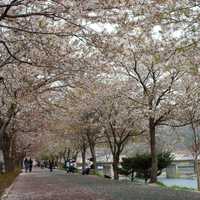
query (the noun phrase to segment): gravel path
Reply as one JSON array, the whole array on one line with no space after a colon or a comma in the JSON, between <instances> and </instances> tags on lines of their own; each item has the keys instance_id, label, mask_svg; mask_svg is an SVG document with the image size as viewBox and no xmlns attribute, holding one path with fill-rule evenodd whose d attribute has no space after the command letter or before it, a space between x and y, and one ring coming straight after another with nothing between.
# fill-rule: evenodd
<instances>
[{"instance_id":1,"label":"gravel path","mask_svg":"<svg viewBox=\"0 0 200 200\"><path fill-rule=\"evenodd\" d=\"M180 191L176 191L171 189L165 189L154 186L137 185L127 182L115 181L104 179L100 177L90 176L83 176L79 175L67 174L63 171L57 170L51 173L47 170L34 169L33 173L21 173L8 191L8 194L1 199L6 200L200 200L200 193Z\"/></svg>"}]
</instances>

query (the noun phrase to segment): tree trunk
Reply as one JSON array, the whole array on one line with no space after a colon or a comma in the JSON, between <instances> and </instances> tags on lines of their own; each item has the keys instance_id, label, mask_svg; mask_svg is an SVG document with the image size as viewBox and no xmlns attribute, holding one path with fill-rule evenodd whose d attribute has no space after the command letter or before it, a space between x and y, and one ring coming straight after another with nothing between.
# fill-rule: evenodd
<instances>
[{"instance_id":1,"label":"tree trunk","mask_svg":"<svg viewBox=\"0 0 200 200\"><path fill-rule=\"evenodd\" d=\"M15 170L15 165L12 159L10 158L5 158L5 171L7 172L11 172Z\"/></svg>"},{"instance_id":2,"label":"tree trunk","mask_svg":"<svg viewBox=\"0 0 200 200\"><path fill-rule=\"evenodd\" d=\"M91 132L88 130L86 134L90 150L92 158L92 160L94 168L93 167L94 171L94 174L96 174L97 168L96 158L95 143L94 139L91 135Z\"/></svg>"},{"instance_id":3,"label":"tree trunk","mask_svg":"<svg viewBox=\"0 0 200 200\"><path fill-rule=\"evenodd\" d=\"M96 156L95 146L96 145L92 144L90 146L91 156L92 154L92 160L94 168L93 167L94 171L94 174L96 174L97 169Z\"/></svg>"},{"instance_id":4,"label":"tree trunk","mask_svg":"<svg viewBox=\"0 0 200 200\"><path fill-rule=\"evenodd\" d=\"M70 160L71 149L69 148L68 147L67 154L67 160Z\"/></svg>"},{"instance_id":5,"label":"tree trunk","mask_svg":"<svg viewBox=\"0 0 200 200\"><path fill-rule=\"evenodd\" d=\"M15 137L12 137L15 135L9 134L6 132L5 132L3 137L2 146L3 155L5 164L5 171L7 172L14 171L16 163L15 160L16 162L17 157L15 153L16 153L15 150L15 145L14 141Z\"/></svg>"},{"instance_id":6,"label":"tree trunk","mask_svg":"<svg viewBox=\"0 0 200 200\"><path fill-rule=\"evenodd\" d=\"M198 157L195 157L195 168L197 179L197 188L199 192L200 190L200 173L199 168Z\"/></svg>"},{"instance_id":7,"label":"tree trunk","mask_svg":"<svg viewBox=\"0 0 200 200\"><path fill-rule=\"evenodd\" d=\"M62 162L62 158L63 158L62 152L59 152L59 158L58 162L61 163ZM65 157L64 160L65 162Z\"/></svg>"},{"instance_id":8,"label":"tree trunk","mask_svg":"<svg viewBox=\"0 0 200 200\"><path fill-rule=\"evenodd\" d=\"M82 172L84 172L86 167L86 150L84 147L81 152L82 160Z\"/></svg>"},{"instance_id":9,"label":"tree trunk","mask_svg":"<svg viewBox=\"0 0 200 200\"><path fill-rule=\"evenodd\" d=\"M193 145L194 149L192 150L195 152L193 152L195 156L194 159L194 168L197 178L197 188L200 192L200 179L199 175L200 177L199 165L198 161L199 149L199 136L197 135L197 131L193 122L192 120L191 122L191 126L193 133Z\"/></svg>"},{"instance_id":10,"label":"tree trunk","mask_svg":"<svg viewBox=\"0 0 200 200\"><path fill-rule=\"evenodd\" d=\"M5 170L6 172L10 172L14 171L15 167L14 161L11 156L10 154L10 150L8 149L3 149L3 153L5 165Z\"/></svg>"},{"instance_id":11,"label":"tree trunk","mask_svg":"<svg viewBox=\"0 0 200 200\"><path fill-rule=\"evenodd\" d=\"M158 167L157 160L156 143L155 129L154 118L150 117L149 122L149 127L150 137L150 141L151 157L151 172L150 183L156 183L157 181L157 169Z\"/></svg>"},{"instance_id":12,"label":"tree trunk","mask_svg":"<svg viewBox=\"0 0 200 200\"><path fill-rule=\"evenodd\" d=\"M0 128L0 149L2 144L3 146L2 142L4 142L4 135L6 134L6 130L10 123L13 116L14 115L15 115L16 104L14 103L13 102L10 106L10 107L7 112L7 120L3 121L5 120L1 121ZM3 147L2 148L3 150Z\"/></svg>"},{"instance_id":13,"label":"tree trunk","mask_svg":"<svg viewBox=\"0 0 200 200\"><path fill-rule=\"evenodd\" d=\"M119 163L119 155L115 155L114 157L113 155L113 165L112 163L113 167L114 179L117 180L119 179L118 167Z\"/></svg>"},{"instance_id":14,"label":"tree trunk","mask_svg":"<svg viewBox=\"0 0 200 200\"><path fill-rule=\"evenodd\" d=\"M132 170L131 173L131 182L133 182L134 178L134 170Z\"/></svg>"},{"instance_id":15,"label":"tree trunk","mask_svg":"<svg viewBox=\"0 0 200 200\"><path fill-rule=\"evenodd\" d=\"M76 163L77 159L79 151L77 151L73 154L72 158L73 158Z\"/></svg>"}]
</instances>

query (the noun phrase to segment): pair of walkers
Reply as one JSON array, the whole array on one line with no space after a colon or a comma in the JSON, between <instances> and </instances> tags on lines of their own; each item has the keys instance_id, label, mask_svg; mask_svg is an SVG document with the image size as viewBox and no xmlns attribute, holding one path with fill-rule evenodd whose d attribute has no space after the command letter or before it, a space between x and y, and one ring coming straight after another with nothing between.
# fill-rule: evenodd
<instances>
[{"instance_id":1,"label":"pair of walkers","mask_svg":"<svg viewBox=\"0 0 200 200\"><path fill-rule=\"evenodd\" d=\"M31 158L29 159L25 158L24 162L25 172L29 172L27 171L32 172L33 162Z\"/></svg>"}]
</instances>

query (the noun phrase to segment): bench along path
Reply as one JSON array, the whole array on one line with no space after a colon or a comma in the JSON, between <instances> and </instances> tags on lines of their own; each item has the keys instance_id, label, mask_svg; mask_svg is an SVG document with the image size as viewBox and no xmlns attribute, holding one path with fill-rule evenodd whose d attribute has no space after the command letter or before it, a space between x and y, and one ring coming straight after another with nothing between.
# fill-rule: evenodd
<instances>
[{"instance_id":1,"label":"bench along path","mask_svg":"<svg viewBox=\"0 0 200 200\"><path fill-rule=\"evenodd\" d=\"M83 176L79 175L67 174L63 171L55 170L51 173L46 169L33 169L33 173L21 173L17 178L13 185L9 189L7 195L4 195L3 200L200 200L200 193L180 191L177 191L169 189L165 189L153 186L136 185L131 183L120 181L115 181L104 179L100 177L90 176Z\"/></svg>"}]
</instances>

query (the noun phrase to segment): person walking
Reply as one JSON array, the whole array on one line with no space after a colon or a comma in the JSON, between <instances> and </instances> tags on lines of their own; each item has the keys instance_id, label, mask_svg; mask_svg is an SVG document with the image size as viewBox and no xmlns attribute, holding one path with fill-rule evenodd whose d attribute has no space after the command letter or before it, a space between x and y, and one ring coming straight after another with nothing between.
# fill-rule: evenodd
<instances>
[{"instance_id":1,"label":"person walking","mask_svg":"<svg viewBox=\"0 0 200 200\"><path fill-rule=\"evenodd\" d=\"M25 158L24 163L25 171L27 174L29 167L29 162L27 158Z\"/></svg>"},{"instance_id":2,"label":"person walking","mask_svg":"<svg viewBox=\"0 0 200 200\"><path fill-rule=\"evenodd\" d=\"M44 162L44 160L42 160L40 164L41 169L43 169L45 167Z\"/></svg>"},{"instance_id":3,"label":"person walking","mask_svg":"<svg viewBox=\"0 0 200 200\"><path fill-rule=\"evenodd\" d=\"M53 170L53 161L51 160L49 160L49 167L51 173Z\"/></svg>"},{"instance_id":4,"label":"person walking","mask_svg":"<svg viewBox=\"0 0 200 200\"><path fill-rule=\"evenodd\" d=\"M32 172L33 162L31 158L29 160L29 172Z\"/></svg>"}]
</instances>

